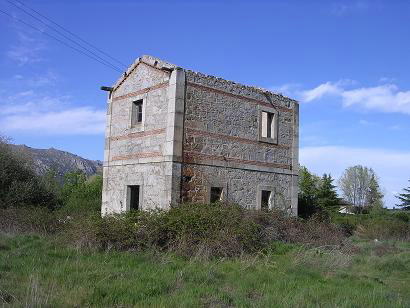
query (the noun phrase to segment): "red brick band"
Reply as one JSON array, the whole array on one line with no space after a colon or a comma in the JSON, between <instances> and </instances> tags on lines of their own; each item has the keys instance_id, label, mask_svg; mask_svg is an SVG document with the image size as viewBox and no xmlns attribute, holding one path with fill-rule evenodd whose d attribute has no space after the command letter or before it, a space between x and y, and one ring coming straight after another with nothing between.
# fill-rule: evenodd
<instances>
[{"instance_id":1,"label":"red brick band","mask_svg":"<svg viewBox=\"0 0 410 308\"><path fill-rule=\"evenodd\" d=\"M184 162L191 163L201 163L211 160L225 161L228 162L239 163L249 165L261 166L265 167L285 169L291 170L291 166L284 164L270 163L258 161L245 160L238 158L227 157L221 156L204 154L196 152L190 151L192 152L184 152Z\"/></svg>"},{"instance_id":2,"label":"red brick band","mask_svg":"<svg viewBox=\"0 0 410 308\"><path fill-rule=\"evenodd\" d=\"M230 93L225 91L202 85L191 82L187 82L188 85L197 88L208 91L210 91L223 95L229 96L243 100L249 101L255 103L259 105L268 107L272 107L272 105L277 109L283 112L292 112L292 109L291 109L281 106L275 104L271 104L260 100L248 97L241 95Z\"/></svg>"},{"instance_id":3,"label":"red brick band","mask_svg":"<svg viewBox=\"0 0 410 308\"><path fill-rule=\"evenodd\" d=\"M122 155L114 156L111 160L111 161L124 160L136 159L140 158L144 158L157 157L162 156L162 153L160 152L141 152L139 153L135 153L127 155Z\"/></svg>"},{"instance_id":4,"label":"red brick band","mask_svg":"<svg viewBox=\"0 0 410 308\"><path fill-rule=\"evenodd\" d=\"M259 146L263 146L272 148L276 147L277 148L290 149L290 145L280 145L261 142L253 140L240 137L227 135L223 134L215 133L204 131L199 130L187 127L186 129L188 134L191 136L202 136L225 140L232 141L245 144L254 144Z\"/></svg>"},{"instance_id":5,"label":"red brick band","mask_svg":"<svg viewBox=\"0 0 410 308\"><path fill-rule=\"evenodd\" d=\"M111 141L116 141L130 139L134 139L143 138L143 137L159 135L164 134L166 129L164 128L160 128L162 129L158 129L146 131L137 132L128 134L126 135L109 137Z\"/></svg>"},{"instance_id":6,"label":"red brick band","mask_svg":"<svg viewBox=\"0 0 410 308\"><path fill-rule=\"evenodd\" d=\"M112 102L118 101L124 99L147 93L151 91L165 87L169 85L169 83L168 82L164 82L153 86L138 90L139 91L131 92L129 93L121 96L115 97L112 100Z\"/></svg>"}]
</instances>

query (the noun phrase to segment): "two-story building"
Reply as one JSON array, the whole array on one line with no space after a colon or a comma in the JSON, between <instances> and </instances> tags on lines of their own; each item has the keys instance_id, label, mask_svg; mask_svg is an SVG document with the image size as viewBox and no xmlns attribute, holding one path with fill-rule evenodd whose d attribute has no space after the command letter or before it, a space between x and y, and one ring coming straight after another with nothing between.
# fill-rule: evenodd
<instances>
[{"instance_id":1,"label":"two-story building","mask_svg":"<svg viewBox=\"0 0 410 308\"><path fill-rule=\"evenodd\" d=\"M220 201L235 203L247 208L259 209L272 208L284 210L293 215L297 215L298 179L298 144L299 114L297 102L282 95L256 87L247 86L223 79L184 69L150 56L144 56L137 59L109 91L103 175L103 192L102 213L122 212L133 209L167 208L171 205L187 202L204 203Z\"/></svg>"}]
</instances>

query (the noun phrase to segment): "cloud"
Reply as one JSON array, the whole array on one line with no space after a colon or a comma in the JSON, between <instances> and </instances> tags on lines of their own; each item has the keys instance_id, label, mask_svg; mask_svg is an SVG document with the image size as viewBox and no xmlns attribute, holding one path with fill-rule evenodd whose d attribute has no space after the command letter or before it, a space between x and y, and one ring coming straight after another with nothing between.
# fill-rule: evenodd
<instances>
[{"instance_id":1,"label":"cloud","mask_svg":"<svg viewBox=\"0 0 410 308\"><path fill-rule=\"evenodd\" d=\"M340 16L355 12L367 10L370 6L368 2L364 1L353 1L349 3L344 2L334 3L333 3L331 11L332 14Z\"/></svg>"},{"instance_id":2,"label":"cloud","mask_svg":"<svg viewBox=\"0 0 410 308\"><path fill-rule=\"evenodd\" d=\"M106 114L105 110L95 108L88 106L84 106L74 105L70 96L64 95L57 93L50 94L45 91L31 90L24 90L9 96L5 96L0 102L0 126L2 133L9 134L21 133L31 135L89 135L102 134L104 131Z\"/></svg>"},{"instance_id":3,"label":"cloud","mask_svg":"<svg viewBox=\"0 0 410 308\"><path fill-rule=\"evenodd\" d=\"M7 57L13 61L16 62L18 66L24 66L28 64L36 63L44 61L44 58L40 55L46 48L45 42L34 34L29 32L24 32L17 29L17 41L6 53Z\"/></svg>"},{"instance_id":4,"label":"cloud","mask_svg":"<svg viewBox=\"0 0 410 308\"><path fill-rule=\"evenodd\" d=\"M352 166L359 164L373 168L380 178L382 188L385 188L385 204L389 207L393 207L398 202L394 195L407 185L410 177L410 152L400 151L392 151L383 149L363 148L356 148L340 146L318 146L316 147L302 147L300 150L300 163L316 174L321 175L324 173L331 173L334 178L338 179L346 168Z\"/></svg>"},{"instance_id":5,"label":"cloud","mask_svg":"<svg viewBox=\"0 0 410 308\"><path fill-rule=\"evenodd\" d=\"M80 107L56 111L52 111L44 113L34 111L32 112L24 112L7 116L1 119L0 120L0 125L5 133L14 132L22 132L32 134L55 135L88 135L103 134L104 132L106 114L104 110L99 110L88 107Z\"/></svg>"},{"instance_id":6,"label":"cloud","mask_svg":"<svg viewBox=\"0 0 410 308\"><path fill-rule=\"evenodd\" d=\"M349 85L344 81L339 81L334 83L329 81L318 86L312 89L299 92L300 97L303 102L310 102L319 100L325 97L335 97L341 100L344 107L358 106L367 110L372 110L391 113L393 112L398 113L410 114L410 91L402 91L394 84L386 84L373 87L363 87L350 89Z\"/></svg>"},{"instance_id":7,"label":"cloud","mask_svg":"<svg viewBox=\"0 0 410 308\"><path fill-rule=\"evenodd\" d=\"M310 90L307 90L302 93L303 101L308 102L319 99L326 95L338 95L340 94L342 90L337 84L332 84L331 82L327 82L325 83L320 85Z\"/></svg>"}]
</instances>

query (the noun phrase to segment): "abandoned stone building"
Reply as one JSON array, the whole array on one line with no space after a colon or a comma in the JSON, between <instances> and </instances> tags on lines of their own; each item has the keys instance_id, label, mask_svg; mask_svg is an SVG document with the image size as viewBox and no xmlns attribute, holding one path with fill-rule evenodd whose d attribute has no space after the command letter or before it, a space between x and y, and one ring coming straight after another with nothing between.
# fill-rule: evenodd
<instances>
[{"instance_id":1,"label":"abandoned stone building","mask_svg":"<svg viewBox=\"0 0 410 308\"><path fill-rule=\"evenodd\" d=\"M282 209L293 215L297 215L298 173L298 105L296 101L260 88L242 85L234 82L184 69L150 56L142 56L133 63L112 88L101 87L109 92L103 174L102 214L139 209L167 208L172 205L184 202L206 203L220 201L235 203L247 208L259 209L270 208Z\"/></svg>"}]
</instances>

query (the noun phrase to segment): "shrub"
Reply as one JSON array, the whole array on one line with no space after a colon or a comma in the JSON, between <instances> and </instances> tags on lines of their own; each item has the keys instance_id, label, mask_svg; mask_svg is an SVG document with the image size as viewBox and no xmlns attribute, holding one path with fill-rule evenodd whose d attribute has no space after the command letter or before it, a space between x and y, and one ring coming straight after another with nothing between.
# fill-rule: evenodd
<instances>
[{"instance_id":1,"label":"shrub","mask_svg":"<svg viewBox=\"0 0 410 308\"><path fill-rule=\"evenodd\" d=\"M56 204L56 197L54 192L47 190L47 189L40 179L31 168L30 161L14 153L6 143L0 137L0 208L3 208L19 206L46 206L50 208L54 207Z\"/></svg>"},{"instance_id":2,"label":"shrub","mask_svg":"<svg viewBox=\"0 0 410 308\"><path fill-rule=\"evenodd\" d=\"M74 245L79 248L85 247L106 250L122 250L143 251L147 250L170 251L182 256L189 257L195 256L203 258L216 257L230 257L272 250L275 242L292 243L302 244L309 247L315 247L327 245L339 245L344 241L345 237L341 229L326 220L322 220L317 217L307 220L286 216L279 212L270 211L266 212L244 209L236 205L222 204L203 205L199 204L183 204L173 207L169 211L161 210L130 212L103 217L97 212L87 211L83 212L79 211L67 216L64 211L51 211L44 208L40 211L31 209L9 209L2 212L0 227L2 231L25 232L37 232L55 234L60 240Z\"/></svg>"},{"instance_id":3,"label":"shrub","mask_svg":"<svg viewBox=\"0 0 410 308\"><path fill-rule=\"evenodd\" d=\"M11 207L3 209L0 209L0 231L7 233L31 233L48 234L55 233L58 229L59 224L60 224L58 219L54 212L45 207L30 207Z\"/></svg>"},{"instance_id":4,"label":"shrub","mask_svg":"<svg viewBox=\"0 0 410 308\"><path fill-rule=\"evenodd\" d=\"M112 215L102 218L98 216L87 216L75 218L68 222L64 234L77 246L96 247L100 249L134 250L139 251L149 249L172 251L182 256L221 257L237 256L246 253L253 253L270 247L274 241L279 241L291 243L302 243L311 246L329 244L340 244L344 238L343 233L335 226L327 222L313 220L303 221L299 219L285 216L281 213L275 212L266 212L247 210L235 205L221 205L184 204L167 210L155 210L148 212L132 212Z\"/></svg>"},{"instance_id":5,"label":"shrub","mask_svg":"<svg viewBox=\"0 0 410 308\"><path fill-rule=\"evenodd\" d=\"M83 214L86 212L100 213L102 192L102 176L98 175L95 175L87 179L87 176L81 170L76 172L71 172L66 174L64 180L64 184L61 190L61 197L63 205L62 211L68 215L81 212Z\"/></svg>"}]
</instances>

